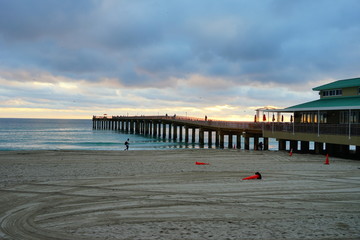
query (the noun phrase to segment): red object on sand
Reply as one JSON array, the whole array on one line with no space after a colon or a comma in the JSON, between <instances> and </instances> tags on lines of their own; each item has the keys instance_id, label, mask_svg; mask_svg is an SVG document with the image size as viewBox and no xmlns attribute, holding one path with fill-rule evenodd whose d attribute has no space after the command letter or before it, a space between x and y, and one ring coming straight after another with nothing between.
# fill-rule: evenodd
<instances>
[{"instance_id":1,"label":"red object on sand","mask_svg":"<svg viewBox=\"0 0 360 240\"><path fill-rule=\"evenodd\" d=\"M260 177L257 175L253 175L242 179L243 180L258 179Z\"/></svg>"},{"instance_id":2,"label":"red object on sand","mask_svg":"<svg viewBox=\"0 0 360 240\"><path fill-rule=\"evenodd\" d=\"M262 177L260 173L258 172L256 172L255 175L254 175L247 177L246 177L241 180L246 180L257 179L261 179Z\"/></svg>"},{"instance_id":3,"label":"red object on sand","mask_svg":"<svg viewBox=\"0 0 360 240\"><path fill-rule=\"evenodd\" d=\"M326 159L324 164L329 165L329 154L326 154Z\"/></svg>"},{"instance_id":4,"label":"red object on sand","mask_svg":"<svg viewBox=\"0 0 360 240\"><path fill-rule=\"evenodd\" d=\"M289 156L292 156L293 152L292 148L289 153Z\"/></svg>"},{"instance_id":5,"label":"red object on sand","mask_svg":"<svg viewBox=\"0 0 360 240\"><path fill-rule=\"evenodd\" d=\"M195 162L196 165L211 165L209 163L199 162Z\"/></svg>"}]
</instances>

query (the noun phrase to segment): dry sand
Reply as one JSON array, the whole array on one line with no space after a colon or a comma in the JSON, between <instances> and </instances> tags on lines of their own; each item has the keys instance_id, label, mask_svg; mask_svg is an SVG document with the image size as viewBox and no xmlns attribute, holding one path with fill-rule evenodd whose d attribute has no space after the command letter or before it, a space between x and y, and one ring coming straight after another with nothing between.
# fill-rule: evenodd
<instances>
[{"instance_id":1,"label":"dry sand","mask_svg":"<svg viewBox=\"0 0 360 240\"><path fill-rule=\"evenodd\" d=\"M51 239L211 239L360 239L360 161L330 158L330 165L324 165L325 157L320 155L301 155L295 154L290 158L286 152L262 152L227 150L188 149L184 150L142 151L0 151L0 239L24 239L28 240ZM257 170L263 174L263 180L241 181L243 177L253 175ZM196 161L211 163L204 166L195 165Z\"/></svg>"}]
</instances>

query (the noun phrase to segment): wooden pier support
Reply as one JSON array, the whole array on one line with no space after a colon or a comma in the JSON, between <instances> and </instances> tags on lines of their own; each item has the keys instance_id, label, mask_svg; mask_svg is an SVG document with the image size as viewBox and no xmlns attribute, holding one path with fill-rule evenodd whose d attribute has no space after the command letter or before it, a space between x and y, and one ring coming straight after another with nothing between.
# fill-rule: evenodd
<instances>
[{"instance_id":1,"label":"wooden pier support","mask_svg":"<svg viewBox=\"0 0 360 240\"><path fill-rule=\"evenodd\" d=\"M309 153L310 149L310 143L307 141L302 141L300 142L301 146L301 153Z\"/></svg>"},{"instance_id":2,"label":"wooden pier support","mask_svg":"<svg viewBox=\"0 0 360 240\"><path fill-rule=\"evenodd\" d=\"M245 141L244 146L245 150L250 150L250 139L247 135L246 137L245 135L244 140Z\"/></svg>"},{"instance_id":3,"label":"wooden pier support","mask_svg":"<svg viewBox=\"0 0 360 240\"><path fill-rule=\"evenodd\" d=\"M278 149L281 151L285 151L286 149L286 140L281 139L279 140L278 141L278 146L279 144Z\"/></svg>"},{"instance_id":4,"label":"wooden pier support","mask_svg":"<svg viewBox=\"0 0 360 240\"><path fill-rule=\"evenodd\" d=\"M290 143L290 150L292 150L292 152L297 152L298 150L298 141L294 140L291 140Z\"/></svg>"},{"instance_id":5,"label":"wooden pier support","mask_svg":"<svg viewBox=\"0 0 360 240\"><path fill-rule=\"evenodd\" d=\"M179 135L178 133L179 137L179 140L182 141L183 139L183 126L181 125L179 125Z\"/></svg>"},{"instance_id":6,"label":"wooden pier support","mask_svg":"<svg viewBox=\"0 0 360 240\"><path fill-rule=\"evenodd\" d=\"M224 133L220 131L219 134L219 138L220 144L219 142L219 147L223 149L224 147Z\"/></svg>"},{"instance_id":7,"label":"wooden pier support","mask_svg":"<svg viewBox=\"0 0 360 240\"><path fill-rule=\"evenodd\" d=\"M178 128L176 124L173 124L173 140L176 140L177 138L177 132Z\"/></svg>"},{"instance_id":8,"label":"wooden pier support","mask_svg":"<svg viewBox=\"0 0 360 240\"><path fill-rule=\"evenodd\" d=\"M259 142L259 138L260 137L256 136L254 138L254 150L260 150L258 148Z\"/></svg>"},{"instance_id":9,"label":"wooden pier support","mask_svg":"<svg viewBox=\"0 0 360 240\"><path fill-rule=\"evenodd\" d=\"M166 137L167 124L163 122L162 124L163 126L163 133L162 136L164 140Z\"/></svg>"},{"instance_id":10,"label":"wooden pier support","mask_svg":"<svg viewBox=\"0 0 360 240\"><path fill-rule=\"evenodd\" d=\"M269 138L266 137L262 139L264 140L263 144L263 150L269 150Z\"/></svg>"},{"instance_id":11,"label":"wooden pier support","mask_svg":"<svg viewBox=\"0 0 360 240\"><path fill-rule=\"evenodd\" d=\"M228 134L228 148L233 148L233 135L232 134Z\"/></svg>"},{"instance_id":12,"label":"wooden pier support","mask_svg":"<svg viewBox=\"0 0 360 240\"><path fill-rule=\"evenodd\" d=\"M200 128L199 131L199 141L200 147L203 147L204 145L204 129Z\"/></svg>"},{"instance_id":13,"label":"wooden pier support","mask_svg":"<svg viewBox=\"0 0 360 240\"><path fill-rule=\"evenodd\" d=\"M212 132L210 129L208 132L208 147L211 148L212 146Z\"/></svg>"},{"instance_id":14,"label":"wooden pier support","mask_svg":"<svg viewBox=\"0 0 360 240\"><path fill-rule=\"evenodd\" d=\"M157 123L156 122L152 122L152 127L153 131L152 132L152 136L156 137L157 135Z\"/></svg>"},{"instance_id":15,"label":"wooden pier support","mask_svg":"<svg viewBox=\"0 0 360 240\"><path fill-rule=\"evenodd\" d=\"M241 136L242 135L238 134L236 136L236 147L237 149L241 149Z\"/></svg>"}]
</instances>

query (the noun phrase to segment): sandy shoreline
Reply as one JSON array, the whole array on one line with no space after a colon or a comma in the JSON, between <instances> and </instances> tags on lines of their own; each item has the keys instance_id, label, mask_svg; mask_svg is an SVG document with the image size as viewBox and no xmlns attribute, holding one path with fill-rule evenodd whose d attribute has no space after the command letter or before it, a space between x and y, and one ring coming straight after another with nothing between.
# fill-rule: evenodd
<instances>
[{"instance_id":1,"label":"sandy shoreline","mask_svg":"<svg viewBox=\"0 0 360 240\"><path fill-rule=\"evenodd\" d=\"M186 239L360 239L360 161L330 158L330 165L323 165L325 157L320 155L305 155L295 154L290 158L286 152L264 152L204 149L183 149L179 150L149 151L0 151L0 239ZM262 172L263 180L241 181L243 177L251 175L257 171ZM207 166L194 165L196 161L211 163Z\"/></svg>"}]
</instances>

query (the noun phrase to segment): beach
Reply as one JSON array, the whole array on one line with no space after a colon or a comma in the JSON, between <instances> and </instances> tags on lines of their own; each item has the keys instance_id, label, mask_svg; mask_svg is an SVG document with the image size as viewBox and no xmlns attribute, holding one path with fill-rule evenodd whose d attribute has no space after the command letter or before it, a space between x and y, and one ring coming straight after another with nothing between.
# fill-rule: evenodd
<instances>
[{"instance_id":1,"label":"beach","mask_svg":"<svg viewBox=\"0 0 360 240\"><path fill-rule=\"evenodd\" d=\"M330 157L330 164L325 166L325 155L295 154L290 157L288 153L275 151L251 151L227 149L180 149L157 151L75 151L67 150L19 151L0 151L0 239L25 239L29 240L50 239L217 239L360 239L360 161L343 159ZM262 174L262 180L242 180L242 178L253 175L256 171ZM196 165L195 162L209 163L209 165Z\"/></svg>"}]
</instances>

